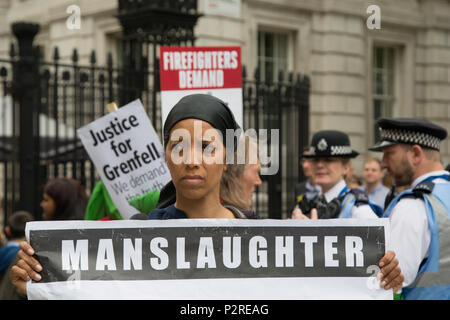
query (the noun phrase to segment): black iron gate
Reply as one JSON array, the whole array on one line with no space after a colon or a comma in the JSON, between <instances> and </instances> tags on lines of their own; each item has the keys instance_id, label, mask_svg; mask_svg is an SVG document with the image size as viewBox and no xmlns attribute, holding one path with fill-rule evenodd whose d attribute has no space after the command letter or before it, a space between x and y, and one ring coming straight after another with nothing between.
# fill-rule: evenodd
<instances>
[{"instance_id":1,"label":"black iron gate","mask_svg":"<svg viewBox=\"0 0 450 320\"><path fill-rule=\"evenodd\" d=\"M33 47L33 40L39 30L39 25L25 23L13 24L13 32L17 40L18 50L12 45L8 59L0 59L0 109L1 113L0 132L0 166L3 188L3 206L4 216L18 209L29 210L40 220L41 188L50 177L67 176L76 178L90 191L99 178L93 165L77 137L76 130L106 113L106 104L114 100L123 105L137 98L141 99L156 131L161 132L158 49L160 45L194 45L195 39L193 29L198 18L196 0L171 0L142 2L119 0L119 12L118 17L123 29L123 49L121 67L115 67L118 63L112 61L112 54L108 55L106 66L97 66L95 52L91 53L89 65L81 65L75 48L69 63L61 63L57 47L53 53L53 61L47 62L41 60L39 48ZM309 95L309 78L298 75L280 75L277 82L260 81L257 70L253 79L248 79L243 67L244 129L253 128L280 129L278 174L262 177L264 182L257 192L255 207L262 217L282 218L292 204L294 185L303 177L298 156L308 141Z\"/></svg>"},{"instance_id":2,"label":"black iron gate","mask_svg":"<svg viewBox=\"0 0 450 320\"><path fill-rule=\"evenodd\" d=\"M244 128L279 130L279 141L268 141L277 144L278 154L277 164L278 170L276 174L262 176L263 184L256 193L254 208L260 216L277 219L287 217L294 204L295 194L295 184L304 179L299 156L304 148L308 143L309 121L309 94L310 86L308 76L279 73L276 82L272 81L270 75L266 81L261 81L259 70L255 71L253 79L247 79L245 67L243 75Z\"/></svg>"},{"instance_id":3,"label":"black iron gate","mask_svg":"<svg viewBox=\"0 0 450 320\"><path fill-rule=\"evenodd\" d=\"M0 60L0 67L2 124L0 130L0 154L4 185L3 198L3 208L5 215L19 209L30 211L39 219L41 211L39 205L42 195L41 187L52 177L67 176L77 179L90 191L99 179L94 167L77 136L76 130L106 113L106 106L109 102L117 101L126 94L135 97L129 101L139 98L147 108L147 113L154 119L153 113L158 102L152 98L155 88L149 86L137 87L130 83L124 83L123 79L130 76L133 70L115 67L110 53L105 67L96 65L96 54L92 52L89 65L80 65L77 49L73 50L70 63L60 63L58 48L54 50L52 62L41 61L38 48L32 46L33 38L39 28L36 24L13 24L14 35L17 39L19 50L17 54L14 44L11 47L9 60ZM154 72L148 69L140 70L134 72L136 79L140 80L154 78Z\"/></svg>"}]
</instances>

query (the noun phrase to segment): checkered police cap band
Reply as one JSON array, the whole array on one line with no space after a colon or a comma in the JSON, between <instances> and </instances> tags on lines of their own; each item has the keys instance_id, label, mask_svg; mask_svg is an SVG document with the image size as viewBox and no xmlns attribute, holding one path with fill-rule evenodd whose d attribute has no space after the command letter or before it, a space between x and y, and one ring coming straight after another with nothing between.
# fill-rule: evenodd
<instances>
[{"instance_id":1,"label":"checkered police cap band","mask_svg":"<svg viewBox=\"0 0 450 320\"><path fill-rule=\"evenodd\" d=\"M331 155L345 155L352 154L352 150L350 146L331 146Z\"/></svg>"},{"instance_id":2,"label":"checkered police cap band","mask_svg":"<svg viewBox=\"0 0 450 320\"><path fill-rule=\"evenodd\" d=\"M352 154L352 148L349 146L330 146L330 154L331 156L348 155ZM317 149L313 146L311 146L310 149L310 153L311 155L315 155L316 154L315 150Z\"/></svg>"},{"instance_id":3,"label":"checkered police cap band","mask_svg":"<svg viewBox=\"0 0 450 320\"><path fill-rule=\"evenodd\" d=\"M400 129L380 129L380 136L381 140L386 140L394 142L410 144L417 144L421 146L431 148L440 151L440 140L439 138L426 133L420 132L416 132L408 130Z\"/></svg>"}]
</instances>

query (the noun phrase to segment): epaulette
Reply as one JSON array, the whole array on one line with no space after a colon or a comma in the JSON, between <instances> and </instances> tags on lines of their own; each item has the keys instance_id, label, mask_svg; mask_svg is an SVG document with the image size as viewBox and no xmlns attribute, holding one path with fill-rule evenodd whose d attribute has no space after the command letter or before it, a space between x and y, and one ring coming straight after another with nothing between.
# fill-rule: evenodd
<instances>
[{"instance_id":1,"label":"epaulette","mask_svg":"<svg viewBox=\"0 0 450 320\"><path fill-rule=\"evenodd\" d=\"M412 193L404 194L406 195L401 196L401 198L412 198L416 199L419 198L423 198L423 194L429 194L433 191L435 184L433 181L426 181L428 182L421 183L412 189Z\"/></svg>"},{"instance_id":2,"label":"epaulette","mask_svg":"<svg viewBox=\"0 0 450 320\"><path fill-rule=\"evenodd\" d=\"M428 181L417 185L413 190L415 192L424 193L428 193L426 194L432 193L433 189L434 189L435 183L432 181Z\"/></svg>"},{"instance_id":3,"label":"epaulette","mask_svg":"<svg viewBox=\"0 0 450 320\"><path fill-rule=\"evenodd\" d=\"M369 203L369 199L368 197L364 191L360 189L349 189L342 197L341 195L342 200L346 195L350 193L354 195L355 199L355 205L358 206Z\"/></svg>"}]
</instances>

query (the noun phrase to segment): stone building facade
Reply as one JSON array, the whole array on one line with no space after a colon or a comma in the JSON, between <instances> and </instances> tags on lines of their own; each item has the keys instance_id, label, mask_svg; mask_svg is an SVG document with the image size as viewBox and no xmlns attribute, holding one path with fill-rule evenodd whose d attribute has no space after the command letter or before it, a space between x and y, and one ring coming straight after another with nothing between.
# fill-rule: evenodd
<instances>
[{"instance_id":1,"label":"stone building facade","mask_svg":"<svg viewBox=\"0 0 450 320\"><path fill-rule=\"evenodd\" d=\"M345 131L350 135L352 146L362 154L354 162L355 171L361 170L364 157L370 155L366 148L373 144L376 137L374 122L378 116L396 116L424 118L450 129L450 1L446 0L243 0L224 1L238 9L236 13L210 12L207 7L217 0L198 0L200 17L195 29L196 45L205 46L238 45L242 47L242 61L251 76L258 65L263 78L280 70L298 72L309 75L311 79L310 114L310 134L322 129L337 129ZM12 38L10 28L11 22L22 21L38 22L42 28L35 42L41 46L45 59L50 60L53 48L58 45L62 59L69 59L72 51L76 47L80 56L80 63L87 63L91 50L96 50L99 65L105 64L107 51L111 51L116 60L120 60L119 40L121 28L117 18L117 1L107 0L0 0L0 55L6 55ZM81 28L73 30L67 29L66 22L70 15L66 10L73 3L81 9ZM367 24L373 14L367 10L373 4L380 9L380 29L370 29ZM442 144L442 159L445 165L450 162L450 138Z\"/></svg>"}]
</instances>

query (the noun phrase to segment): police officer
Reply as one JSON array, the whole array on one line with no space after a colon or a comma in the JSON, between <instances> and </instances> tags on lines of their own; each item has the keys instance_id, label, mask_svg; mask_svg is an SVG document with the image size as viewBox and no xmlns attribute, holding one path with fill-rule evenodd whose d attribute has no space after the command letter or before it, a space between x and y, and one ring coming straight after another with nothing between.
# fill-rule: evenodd
<instances>
[{"instance_id":1,"label":"police officer","mask_svg":"<svg viewBox=\"0 0 450 320\"><path fill-rule=\"evenodd\" d=\"M304 151L301 157L301 160L303 173L306 179L302 183L296 184L295 189L296 198L301 197L305 197L311 200L315 198L320 192L320 187L315 182L315 181L312 169L311 159L304 156L309 155L310 147L305 147Z\"/></svg>"},{"instance_id":2,"label":"police officer","mask_svg":"<svg viewBox=\"0 0 450 320\"><path fill-rule=\"evenodd\" d=\"M386 168L397 186L410 186L410 188L396 196L386 209L384 216L390 218L391 226L391 245L399 260L400 266L405 278L403 285L403 295L405 299L450 299L450 224L449 220L450 210L450 191L449 172L444 170L440 157L440 142L447 137L447 131L441 127L423 120L404 118L382 118L377 121L380 132L380 142L369 150L383 152L382 167Z\"/></svg>"},{"instance_id":3,"label":"police officer","mask_svg":"<svg viewBox=\"0 0 450 320\"><path fill-rule=\"evenodd\" d=\"M382 214L382 208L369 201L368 197L362 190L356 189L349 189L346 184L345 177L350 168L350 159L360 155L357 151L352 150L349 137L344 132L333 130L322 130L313 135L309 154L304 154L304 157L311 159L315 181L321 188L321 194L313 206L316 210L311 209L310 213L301 211L301 207L306 207L301 205L292 212L293 217L298 219L315 218L323 219L326 218L376 218Z\"/></svg>"},{"instance_id":4,"label":"police officer","mask_svg":"<svg viewBox=\"0 0 450 320\"><path fill-rule=\"evenodd\" d=\"M305 157L305 155L309 155L310 147L305 147L301 156L301 161L302 165L303 173L306 178L307 179L295 185L295 204L292 211L299 207L302 211L307 212L309 211L311 206L314 202L320 193L321 187L315 183L315 181L312 168L311 159Z\"/></svg>"}]
</instances>

